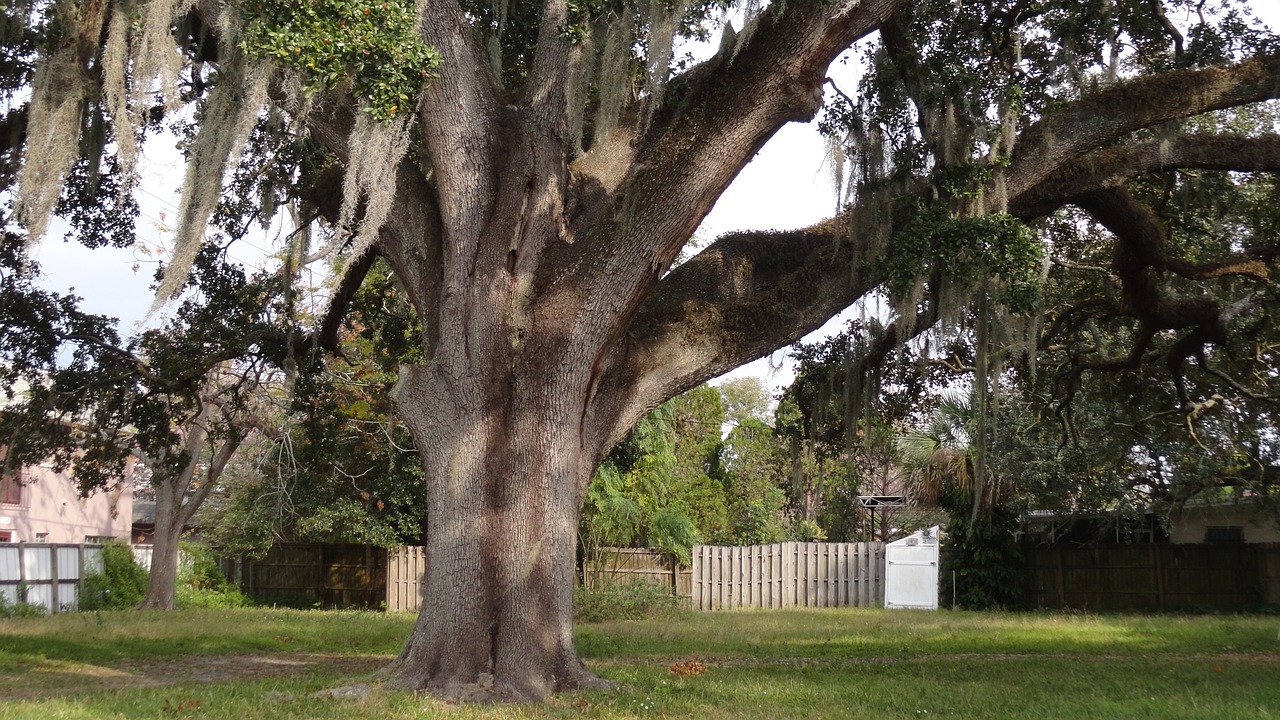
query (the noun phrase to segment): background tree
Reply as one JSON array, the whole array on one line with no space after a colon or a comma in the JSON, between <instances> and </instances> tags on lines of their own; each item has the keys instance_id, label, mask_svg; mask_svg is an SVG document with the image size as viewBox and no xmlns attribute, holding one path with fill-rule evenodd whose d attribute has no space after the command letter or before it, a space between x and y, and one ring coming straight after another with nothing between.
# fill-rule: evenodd
<instances>
[{"instance_id":1,"label":"background tree","mask_svg":"<svg viewBox=\"0 0 1280 720\"><path fill-rule=\"evenodd\" d=\"M774 399L762 379L757 376L742 376L721 381L716 387L720 394L725 408L725 419L729 425L738 426L752 419L767 424L772 423Z\"/></svg>"},{"instance_id":2,"label":"background tree","mask_svg":"<svg viewBox=\"0 0 1280 720\"><path fill-rule=\"evenodd\" d=\"M351 299L350 308L338 331L336 353L296 378L289 406L281 409L274 421L282 430L260 446L201 514L201 526L219 548L260 556L275 542L352 542L391 547L422 542L426 520L422 466L406 428L396 420L388 395L400 363L412 360L420 352L416 339L422 330L384 262L375 264Z\"/></svg>"},{"instance_id":3,"label":"background tree","mask_svg":"<svg viewBox=\"0 0 1280 720\"><path fill-rule=\"evenodd\" d=\"M160 295L183 286L229 162L234 164L265 105L281 115L285 134L307 134L329 164L298 161L287 176L313 187L317 213L337 227L331 246L355 260L372 247L388 261L422 321L422 363L403 368L393 398L424 459L430 555L423 614L393 672L398 684L471 697L539 698L554 690L601 686L574 653L570 629L576 529L593 471L630 427L668 398L797 339L846 306L881 287L893 294L897 313L888 326L900 341L976 307L974 368L984 381L1004 329L1033 314L1045 239L1024 226L1071 204L1098 219L1115 237L1124 306L1141 317L1130 357L1144 358L1150 339L1169 329L1183 362L1214 343L1211 328L1231 324L1230 304L1170 303L1147 279L1174 266L1125 183L1148 173L1189 168L1272 172L1278 164L1274 135L1187 131L1178 121L1273 99L1280 85L1274 39L1231 3L1186 15L1184 33L1165 11L1191 3L983 2L959 14L944 0L835 0L831 2L538 2L408 1L56 2L36 7L51 19L34 75L16 208L37 238L79 149L67 137L86 137L83 155L113 149L127 178L138 133L156 115L155 89L167 107L200 104L176 251ZM671 266L723 189L782 124L811 119L820 108L827 66L863 38L870 69L865 84L825 120L848 138L846 203L832 220L794 232L743 231L718 239L674 270ZM1195 284L1229 276L1259 282L1268 258L1200 242L1207 253L1179 277ZM743 12L712 57L693 63L672 56L675 38L710 36L725 6ZM1193 410L1209 402L1186 388Z\"/></svg>"},{"instance_id":4,"label":"background tree","mask_svg":"<svg viewBox=\"0 0 1280 720\"><path fill-rule=\"evenodd\" d=\"M918 506L939 507L946 513L947 545L952 549L943 568L944 584L950 584L953 601L970 608L1012 607L1018 605L1023 596L1022 553L1015 535L1024 508L1013 495L1016 490L1013 476L1001 474L993 465L979 462L980 444L991 442L983 438L976 415L978 403L953 394L940 402L928 425L907 431L899 439L904 470L908 474L910 503Z\"/></svg>"},{"instance_id":5,"label":"background tree","mask_svg":"<svg viewBox=\"0 0 1280 720\"><path fill-rule=\"evenodd\" d=\"M720 428L725 415L718 391L702 385L663 404L640 421L614 449L598 469L590 487L583 514L581 536L586 562L601 567L601 550L608 546L654 548L687 565L690 560L690 549L694 544L726 537L729 532L729 497L722 477Z\"/></svg>"},{"instance_id":6,"label":"background tree","mask_svg":"<svg viewBox=\"0 0 1280 720\"><path fill-rule=\"evenodd\" d=\"M8 331L35 339L40 347L18 347L7 355L10 372L22 380L23 394L0 415L0 437L9 450L5 462L31 464L49 460L60 470L69 470L84 494L132 480L151 486L156 506L154 543L150 580L141 606L173 609L179 557L178 541L199 507L220 482L222 473L247 435L263 428L265 390L276 372L265 357L278 357L279 327L273 322L270 298L278 284L268 277L251 283L240 268L226 265L211 248L197 260L192 288L200 292L182 303L171 322L121 343L110 320L83 315L70 301L44 308L58 313L55 318L27 312Z\"/></svg>"},{"instance_id":7,"label":"background tree","mask_svg":"<svg viewBox=\"0 0 1280 720\"><path fill-rule=\"evenodd\" d=\"M851 320L846 330L819 342L798 344L791 349L797 365L797 376L783 394L779 412L779 431L787 437L791 459L791 501L794 507L809 508L831 540L888 540L938 522L935 511L918 507L877 507L874 515L858 501L858 496L904 496L908 492L897 440L903 426L923 418L938 403L937 392L963 376L945 363L935 362L930 350L902 346L893 329L872 318Z\"/></svg>"}]
</instances>

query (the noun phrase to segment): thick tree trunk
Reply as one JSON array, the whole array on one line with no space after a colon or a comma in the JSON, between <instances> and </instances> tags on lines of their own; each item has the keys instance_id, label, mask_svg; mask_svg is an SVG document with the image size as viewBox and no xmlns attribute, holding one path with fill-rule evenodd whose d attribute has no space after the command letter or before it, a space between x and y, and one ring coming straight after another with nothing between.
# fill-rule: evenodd
<instances>
[{"instance_id":1,"label":"thick tree trunk","mask_svg":"<svg viewBox=\"0 0 1280 720\"><path fill-rule=\"evenodd\" d=\"M180 557L179 544L184 526L182 506L182 494L168 483L158 483L155 488L156 503L155 528L148 586L143 600L139 607L145 609L173 610L176 606L176 584Z\"/></svg>"},{"instance_id":2,"label":"thick tree trunk","mask_svg":"<svg viewBox=\"0 0 1280 720\"><path fill-rule=\"evenodd\" d=\"M560 690L610 686L587 670L572 648L572 612L577 524L586 487L600 454L584 443L580 419L586 386L560 387L553 368L524 366L476 397L458 393L459 379L428 367L404 368L394 397L422 452L428 479L428 567L422 610L406 649L391 668L395 684L468 700L534 700Z\"/></svg>"}]
</instances>

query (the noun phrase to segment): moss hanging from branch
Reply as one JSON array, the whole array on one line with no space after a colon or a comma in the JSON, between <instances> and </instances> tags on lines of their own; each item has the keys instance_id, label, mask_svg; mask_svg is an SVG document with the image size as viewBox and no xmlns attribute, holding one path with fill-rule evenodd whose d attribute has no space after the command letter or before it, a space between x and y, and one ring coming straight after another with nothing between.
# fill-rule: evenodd
<instances>
[{"instance_id":1,"label":"moss hanging from branch","mask_svg":"<svg viewBox=\"0 0 1280 720\"><path fill-rule=\"evenodd\" d=\"M230 163L239 156L267 99L268 84L271 76L270 68L263 64L246 67L248 59L238 53L224 63L216 84L208 96L199 121L199 130L189 152L179 213L179 223L171 261L166 268L151 311L180 293L191 266L203 243L206 227L217 205Z\"/></svg>"},{"instance_id":2,"label":"moss hanging from branch","mask_svg":"<svg viewBox=\"0 0 1280 720\"><path fill-rule=\"evenodd\" d=\"M609 23L602 45L597 87L599 102L593 125L593 141L597 143L605 139L616 127L623 108L632 98L634 91L634 84L632 80L632 46L634 42L635 31L632 13L623 11Z\"/></svg>"},{"instance_id":3,"label":"moss hanging from branch","mask_svg":"<svg viewBox=\"0 0 1280 720\"><path fill-rule=\"evenodd\" d=\"M44 234L66 178L77 160L78 146L75 140L80 134L86 108L93 88L73 49L60 49L37 68L33 81L33 93L30 105L25 157L17 179L16 215L27 228L30 242L38 241Z\"/></svg>"},{"instance_id":4,"label":"moss hanging from branch","mask_svg":"<svg viewBox=\"0 0 1280 720\"><path fill-rule=\"evenodd\" d=\"M27 227L30 241L35 242L43 236L66 179L77 159L82 130L96 121L93 117L86 117L95 88L89 70L106 18L106 6L99 4L57 2L52 9L55 26L63 29L63 36L50 39L51 51L39 61L33 77L23 164L18 176L15 206L17 217Z\"/></svg>"},{"instance_id":5,"label":"moss hanging from branch","mask_svg":"<svg viewBox=\"0 0 1280 720\"><path fill-rule=\"evenodd\" d=\"M140 15L140 21L132 38L132 86L130 96L132 125L135 129L143 124L153 101L157 96L166 110L176 109L183 103L179 87L179 77L186 59L174 41L172 27L176 18L187 13L194 4L192 0L148 0Z\"/></svg>"},{"instance_id":6,"label":"moss hanging from branch","mask_svg":"<svg viewBox=\"0 0 1280 720\"><path fill-rule=\"evenodd\" d=\"M338 225L341 231L354 236L350 257L358 258L374 243L391 210L397 186L395 181L397 166L409 149L414 116L407 116L386 124L375 121L371 116L363 115L357 118L348 143L351 148L359 148L359 152L353 152L344 180L343 198ZM361 199L364 199L364 212L358 228L354 228Z\"/></svg>"},{"instance_id":7,"label":"moss hanging from branch","mask_svg":"<svg viewBox=\"0 0 1280 720\"><path fill-rule=\"evenodd\" d=\"M641 12L648 24L647 90L648 96L645 106L646 123L662 105L674 50L674 40L679 27L679 23L685 12L689 0L648 0L641 3Z\"/></svg>"},{"instance_id":8,"label":"moss hanging from branch","mask_svg":"<svg viewBox=\"0 0 1280 720\"><path fill-rule=\"evenodd\" d=\"M107 39L102 56L102 92L105 108L114 121L116 130L117 157L122 176L132 178L135 171L139 149L135 128L135 120L129 109L128 72L130 23L126 13L119 10L113 12L108 25ZM120 190L127 191L128 185L123 183Z\"/></svg>"}]
</instances>

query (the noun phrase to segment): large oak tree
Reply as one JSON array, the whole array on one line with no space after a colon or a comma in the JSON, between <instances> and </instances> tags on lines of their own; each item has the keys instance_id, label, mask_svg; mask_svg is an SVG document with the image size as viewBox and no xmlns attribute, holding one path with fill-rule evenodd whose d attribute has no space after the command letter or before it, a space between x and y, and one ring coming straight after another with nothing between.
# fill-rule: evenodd
<instances>
[{"instance_id":1,"label":"large oak tree","mask_svg":"<svg viewBox=\"0 0 1280 720\"><path fill-rule=\"evenodd\" d=\"M899 338L946 315L959 290L1016 307L1024 303L1035 260L1023 225L1070 203L1143 237L1128 244L1148 251L1125 266L1138 277L1171 267L1143 226L1142 211L1117 189L1134 176L1175 166L1273 171L1280 143L1273 135L1188 135L1180 120L1272 99L1280 92L1280 56L1268 38L1231 13L1170 14L1197 4L1176 0L950 2L939 0L500 0L253 2L54 2L57 22L36 78L17 210L38 236L68 161L65 129L84 128L85 147L117 152L127 173L137 132L163 111L151 103L156 90L170 108L200 98L178 249L162 294L177 288L213 209L223 171L264 107L334 161L326 170L297 155L296 194L336 227L336 246L384 256L421 319L423 363L402 368L393 398L422 455L427 479L429 553L424 610L393 671L397 684L469 697L540 698L553 691L603 685L575 655L571 632L574 536L592 470L642 414L675 394L794 341L852 303L888 285L907 298ZM845 97L829 126L851 133L856 184L839 214L815 226L789 232L746 231L723 237L673 269L696 228L738 172L784 123L810 121L821 110L828 67L859 40L869 46L875 81ZM700 62L672 57L672 39L710 33L725 7L740 11L714 55ZM1154 328L1211 322L1210 313L1142 298L1137 285L1127 296ZM1231 265L1200 271L1260 274L1258 265Z\"/></svg>"}]
</instances>

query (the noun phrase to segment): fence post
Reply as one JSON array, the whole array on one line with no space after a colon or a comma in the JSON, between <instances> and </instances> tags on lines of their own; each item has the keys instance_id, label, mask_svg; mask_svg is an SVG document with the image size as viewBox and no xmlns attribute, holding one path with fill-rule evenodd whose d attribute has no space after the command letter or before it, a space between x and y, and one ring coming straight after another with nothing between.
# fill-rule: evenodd
<instances>
[{"instance_id":1,"label":"fence post","mask_svg":"<svg viewBox=\"0 0 1280 720\"><path fill-rule=\"evenodd\" d=\"M59 573L57 545L50 545L50 569L51 581L50 596L50 613L58 613L60 610L59 593L60 580Z\"/></svg>"},{"instance_id":2,"label":"fence post","mask_svg":"<svg viewBox=\"0 0 1280 720\"><path fill-rule=\"evenodd\" d=\"M1153 570L1155 583L1154 582L1157 599L1157 607L1162 611L1165 606L1165 597L1164 578L1162 570L1162 565L1161 554L1155 543L1149 544L1149 553Z\"/></svg>"},{"instance_id":3,"label":"fence post","mask_svg":"<svg viewBox=\"0 0 1280 720\"><path fill-rule=\"evenodd\" d=\"M18 544L19 583L15 590L18 603L27 601L27 593L26 550L27 543L23 542Z\"/></svg>"},{"instance_id":4,"label":"fence post","mask_svg":"<svg viewBox=\"0 0 1280 720\"><path fill-rule=\"evenodd\" d=\"M77 555L78 561L78 570L76 588L76 609L79 610L80 599L83 595L86 571L85 554L85 548L82 542L78 547Z\"/></svg>"},{"instance_id":5,"label":"fence post","mask_svg":"<svg viewBox=\"0 0 1280 720\"><path fill-rule=\"evenodd\" d=\"M1065 595L1064 560L1063 555L1064 549L1060 544L1054 548L1056 560L1056 571L1057 589L1059 608L1066 609ZM953 596L956 590L953 587Z\"/></svg>"}]
</instances>

